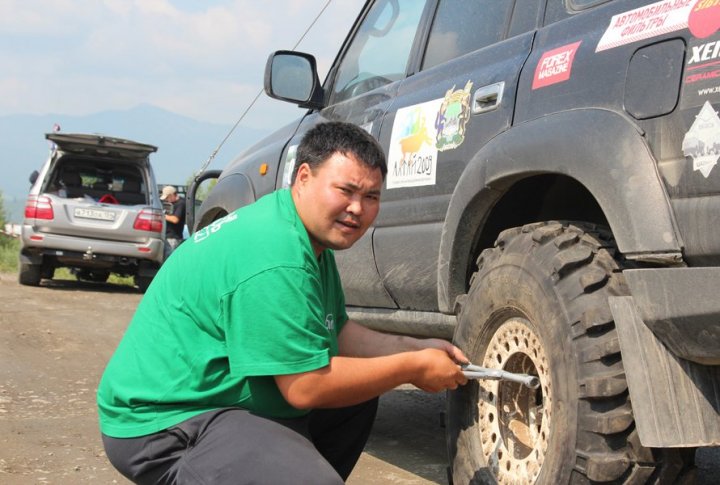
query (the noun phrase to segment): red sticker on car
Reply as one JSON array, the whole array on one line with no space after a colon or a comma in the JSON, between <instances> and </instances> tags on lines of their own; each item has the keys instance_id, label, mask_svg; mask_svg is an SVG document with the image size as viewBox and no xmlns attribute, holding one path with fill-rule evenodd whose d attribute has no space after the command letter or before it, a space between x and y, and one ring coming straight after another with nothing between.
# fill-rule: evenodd
<instances>
[{"instance_id":1,"label":"red sticker on car","mask_svg":"<svg viewBox=\"0 0 720 485\"><path fill-rule=\"evenodd\" d=\"M582 41L580 41L562 46L544 53L538 62L536 68L532 86L533 90L554 84L566 81L570 78L573 61L576 53Z\"/></svg>"},{"instance_id":2,"label":"red sticker on car","mask_svg":"<svg viewBox=\"0 0 720 485\"><path fill-rule=\"evenodd\" d=\"M688 28L693 35L698 38L705 38L711 36L720 29L720 0L698 0L689 13L688 22Z\"/></svg>"}]
</instances>

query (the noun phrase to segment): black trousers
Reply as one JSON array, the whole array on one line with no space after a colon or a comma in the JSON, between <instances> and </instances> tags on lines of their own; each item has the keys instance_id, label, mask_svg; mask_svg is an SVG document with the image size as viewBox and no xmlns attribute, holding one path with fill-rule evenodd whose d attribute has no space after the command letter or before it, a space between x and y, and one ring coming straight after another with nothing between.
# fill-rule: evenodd
<instances>
[{"instance_id":1,"label":"black trousers","mask_svg":"<svg viewBox=\"0 0 720 485\"><path fill-rule=\"evenodd\" d=\"M226 408L201 414L162 432L136 438L114 438L103 435L103 441L108 459L125 477L138 484L202 484L213 485L236 484L306 484L319 485L344 483L359 459L370 433L376 415L378 400L374 399L365 403L347 408L315 410L303 418L291 419L267 419L238 408Z\"/></svg>"}]
</instances>

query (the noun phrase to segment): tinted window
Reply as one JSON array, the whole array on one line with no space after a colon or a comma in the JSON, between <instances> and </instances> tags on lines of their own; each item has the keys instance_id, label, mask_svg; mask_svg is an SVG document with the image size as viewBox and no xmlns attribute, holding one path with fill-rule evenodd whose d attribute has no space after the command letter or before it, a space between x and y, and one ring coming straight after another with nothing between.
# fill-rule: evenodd
<instances>
[{"instance_id":1,"label":"tinted window","mask_svg":"<svg viewBox=\"0 0 720 485\"><path fill-rule=\"evenodd\" d=\"M422 68L426 69L502 40L514 2L510 1L486 0L441 0L438 6L429 37Z\"/></svg>"},{"instance_id":2,"label":"tinted window","mask_svg":"<svg viewBox=\"0 0 720 485\"><path fill-rule=\"evenodd\" d=\"M426 2L422 1L379 0L373 6L364 20L350 46L346 52L336 74L331 101L333 103L356 96L405 77L408 61L417 30Z\"/></svg>"},{"instance_id":3,"label":"tinted window","mask_svg":"<svg viewBox=\"0 0 720 485\"><path fill-rule=\"evenodd\" d=\"M127 164L119 166L104 162L83 160L70 160L58 164L43 191L55 193L64 197L76 198L88 196L97 199L106 193L113 193L118 196L132 194L139 196L146 192L142 174L137 167ZM138 199L138 204L140 199L144 201L144 196Z\"/></svg>"},{"instance_id":4,"label":"tinted window","mask_svg":"<svg viewBox=\"0 0 720 485\"><path fill-rule=\"evenodd\" d=\"M513 10L512 19L509 32L508 37L512 37L535 29L538 24L540 10L544 0L516 0Z\"/></svg>"}]
</instances>

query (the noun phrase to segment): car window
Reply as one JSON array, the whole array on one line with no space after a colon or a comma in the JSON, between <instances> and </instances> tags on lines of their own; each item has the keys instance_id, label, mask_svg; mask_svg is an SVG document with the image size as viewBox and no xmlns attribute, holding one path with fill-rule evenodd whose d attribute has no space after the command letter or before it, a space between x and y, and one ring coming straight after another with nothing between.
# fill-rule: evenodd
<instances>
[{"instance_id":1,"label":"car window","mask_svg":"<svg viewBox=\"0 0 720 485\"><path fill-rule=\"evenodd\" d=\"M54 172L48 180L45 191L69 198L91 198L95 200L101 199L103 195L111 194L121 203L133 204L144 203L146 191L142 173L138 167L130 165L116 166L111 163L85 160L81 161L70 161L58 164Z\"/></svg>"},{"instance_id":2,"label":"car window","mask_svg":"<svg viewBox=\"0 0 720 485\"><path fill-rule=\"evenodd\" d=\"M330 101L331 104L359 95L381 86L404 78L413 43L425 6L425 1L378 0L371 8L346 52L336 73Z\"/></svg>"},{"instance_id":3,"label":"car window","mask_svg":"<svg viewBox=\"0 0 720 485\"><path fill-rule=\"evenodd\" d=\"M514 2L493 0L440 0L431 29L423 62L422 69L427 69L468 53L492 44L502 39Z\"/></svg>"},{"instance_id":4,"label":"car window","mask_svg":"<svg viewBox=\"0 0 720 485\"><path fill-rule=\"evenodd\" d=\"M512 17L508 37L512 37L535 29L539 22L539 15L545 0L515 0L513 10Z\"/></svg>"}]
</instances>

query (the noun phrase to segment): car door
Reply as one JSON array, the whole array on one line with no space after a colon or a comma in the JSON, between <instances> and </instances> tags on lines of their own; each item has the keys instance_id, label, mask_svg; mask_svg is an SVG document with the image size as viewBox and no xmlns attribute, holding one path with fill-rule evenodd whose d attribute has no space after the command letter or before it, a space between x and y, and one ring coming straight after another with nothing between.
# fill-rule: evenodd
<instances>
[{"instance_id":1,"label":"car door","mask_svg":"<svg viewBox=\"0 0 720 485\"><path fill-rule=\"evenodd\" d=\"M388 174L373 238L375 260L383 286L401 309L436 311L438 307L437 287L438 255L443 221L455 186L466 165L486 142L511 125L516 87L521 69L531 50L534 30L542 11L542 0L499 1L495 0L438 0L422 56L417 57L416 71L401 83L391 108L384 116L379 139L388 152Z\"/></svg>"},{"instance_id":2,"label":"car door","mask_svg":"<svg viewBox=\"0 0 720 485\"><path fill-rule=\"evenodd\" d=\"M316 124L325 121L347 121L362 127L378 139L383 118L396 95L402 81L406 77L413 47L420 37L418 30L429 13L433 2L429 0L408 2L396 0L378 0L367 4L360 18L329 74L324 87L327 101L323 109L310 113L305 117L284 151L282 167L278 174L277 187L288 187L295 162L295 152L303 134ZM342 278L347 304L355 306L375 306L392 308L396 306L382 285L374 261L372 241L373 227L350 249L337 252L336 259Z\"/></svg>"}]
</instances>

